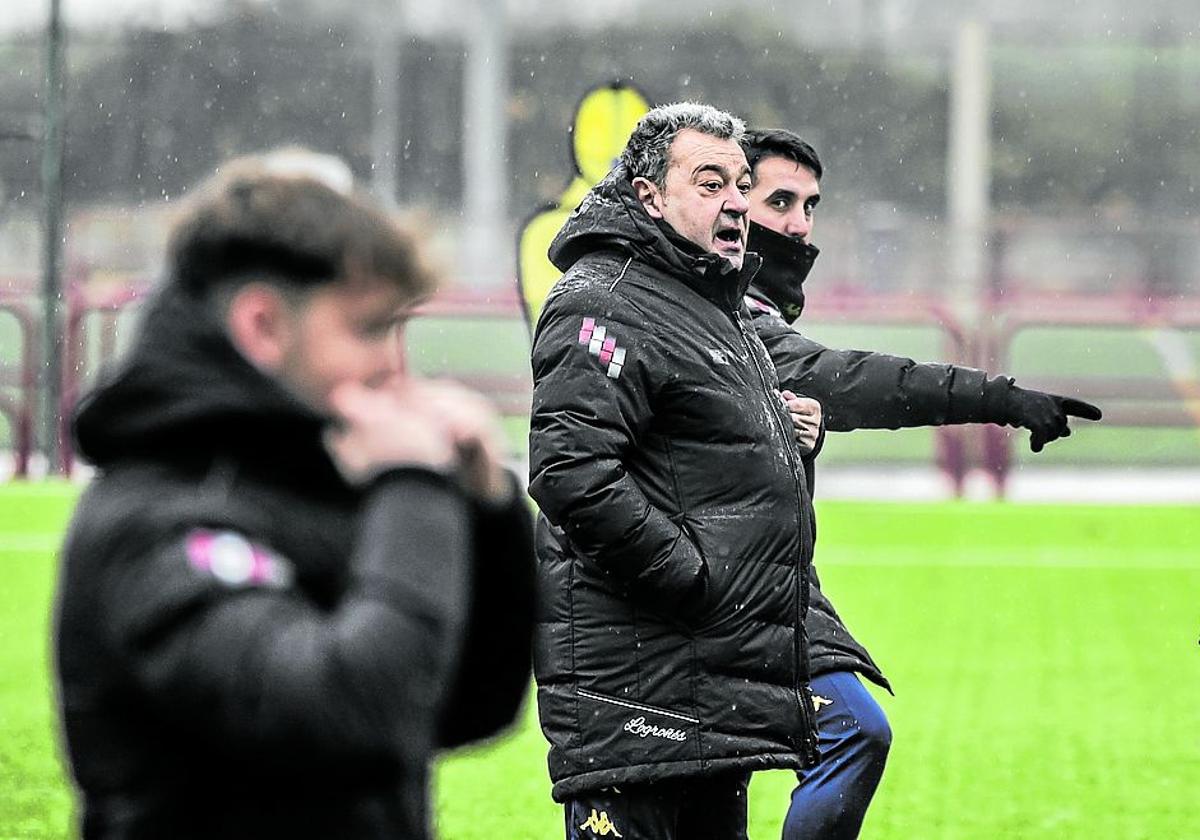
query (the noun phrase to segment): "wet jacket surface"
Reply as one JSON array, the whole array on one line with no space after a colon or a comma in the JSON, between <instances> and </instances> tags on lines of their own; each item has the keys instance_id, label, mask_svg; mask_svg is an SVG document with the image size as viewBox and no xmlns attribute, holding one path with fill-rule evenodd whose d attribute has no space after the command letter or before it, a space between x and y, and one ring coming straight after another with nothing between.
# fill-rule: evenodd
<instances>
[{"instance_id":1,"label":"wet jacket surface","mask_svg":"<svg viewBox=\"0 0 1200 840\"><path fill-rule=\"evenodd\" d=\"M80 794L79 813L83 838L426 838L427 763L435 750L492 735L513 720L528 684L533 594L531 528L522 502L492 509L467 499L448 477L414 467L389 471L364 490L343 483L320 441L324 423L240 358L201 304L170 290L156 301L128 361L84 400L74 426L82 453L100 469L76 510L64 548L56 614L56 660L66 753Z\"/></svg>"},{"instance_id":2,"label":"wet jacket surface","mask_svg":"<svg viewBox=\"0 0 1200 840\"><path fill-rule=\"evenodd\" d=\"M530 441L531 494L542 509L537 538L540 595L534 659L542 730L551 744L549 763L555 799L611 785L735 770L803 766L812 756L813 742L804 627L812 528L804 474L769 358L740 310L755 258L739 273L714 255L701 254L646 216L619 167L589 194L558 235L549 256L565 274L551 292L536 329L533 354L534 389Z\"/></svg>"}]
</instances>

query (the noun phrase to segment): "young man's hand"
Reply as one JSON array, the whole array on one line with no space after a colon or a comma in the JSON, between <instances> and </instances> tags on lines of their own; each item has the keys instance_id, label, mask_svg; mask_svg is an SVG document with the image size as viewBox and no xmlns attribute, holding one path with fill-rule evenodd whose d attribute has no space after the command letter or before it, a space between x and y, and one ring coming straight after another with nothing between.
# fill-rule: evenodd
<instances>
[{"instance_id":1,"label":"young man's hand","mask_svg":"<svg viewBox=\"0 0 1200 840\"><path fill-rule=\"evenodd\" d=\"M390 467L411 465L456 472L468 493L484 501L502 503L511 496L512 486L502 462L503 441L495 411L484 397L453 382L398 378L376 389L353 383L344 384L332 393L331 402L340 422L327 436L327 445L341 471L351 483L364 483Z\"/></svg>"},{"instance_id":2,"label":"young man's hand","mask_svg":"<svg viewBox=\"0 0 1200 840\"><path fill-rule=\"evenodd\" d=\"M798 396L789 390L784 390L779 394L791 416L795 437L803 454L811 453L816 445L820 435L822 415L821 405L816 399Z\"/></svg>"},{"instance_id":3,"label":"young man's hand","mask_svg":"<svg viewBox=\"0 0 1200 840\"><path fill-rule=\"evenodd\" d=\"M1007 395L1007 421L1009 425L1027 428L1031 431L1030 447L1033 452L1040 452L1046 443L1071 435L1068 418L1075 417L1096 421L1102 418L1101 409L1084 401L1022 388L1013 385Z\"/></svg>"},{"instance_id":4,"label":"young man's hand","mask_svg":"<svg viewBox=\"0 0 1200 840\"><path fill-rule=\"evenodd\" d=\"M423 395L408 382L396 379L379 388L370 388L355 382L342 384L331 393L330 401L339 423L326 433L326 445L343 476L352 484L363 484L390 468L401 466L418 466L444 471L452 470L456 459L454 440L448 429L433 416L422 403Z\"/></svg>"},{"instance_id":5,"label":"young man's hand","mask_svg":"<svg viewBox=\"0 0 1200 840\"><path fill-rule=\"evenodd\" d=\"M505 503L512 494L512 483L503 463L505 444L495 409L485 397L457 383L444 380L409 380L426 411L447 430L454 444L460 477L469 493L482 500L494 503Z\"/></svg>"}]
</instances>

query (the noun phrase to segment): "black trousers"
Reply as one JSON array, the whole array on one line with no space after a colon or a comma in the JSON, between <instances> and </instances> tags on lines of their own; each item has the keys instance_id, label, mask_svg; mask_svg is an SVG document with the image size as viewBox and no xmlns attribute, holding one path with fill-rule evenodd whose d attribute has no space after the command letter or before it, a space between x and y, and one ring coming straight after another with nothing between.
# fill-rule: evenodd
<instances>
[{"instance_id":1,"label":"black trousers","mask_svg":"<svg viewBox=\"0 0 1200 840\"><path fill-rule=\"evenodd\" d=\"M747 790L750 778L748 773L738 772L704 777L673 779L653 783L607 788L577 796L564 804L566 840L593 840L597 838L623 838L627 840L747 840Z\"/></svg>"}]
</instances>

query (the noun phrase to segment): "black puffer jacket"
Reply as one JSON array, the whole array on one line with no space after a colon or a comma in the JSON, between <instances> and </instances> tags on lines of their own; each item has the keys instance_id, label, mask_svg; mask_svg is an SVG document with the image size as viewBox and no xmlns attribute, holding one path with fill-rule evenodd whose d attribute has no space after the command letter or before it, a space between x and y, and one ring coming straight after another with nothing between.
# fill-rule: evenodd
<instances>
[{"instance_id":1,"label":"black puffer jacket","mask_svg":"<svg viewBox=\"0 0 1200 840\"><path fill-rule=\"evenodd\" d=\"M129 362L85 401L75 423L81 451L102 470L78 506L64 549L56 623L58 680L66 747L80 795L83 838L425 838L427 763L434 749L486 737L512 721L527 688L533 605L532 532L522 501L494 511L468 501L448 478L418 469L394 470L363 492L344 484L321 444L322 422L240 358L201 304L169 289L153 307Z\"/></svg>"},{"instance_id":2,"label":"black puffer jacket","mask_svg":"<svg viewBox=\"0 0 1200 840\"><path fill-rule=\"evenodd\" d=\"M534 390L530 439L531 493L545 514L537 526L541 600L534 659L542 728L551 745L549 761L555 799L605 786L733 770L804 766L814 747L803 623L811 548L811 510L801 465L769 359L742 313L741 299L756 258L740 274L715 255L700 254L654 223L643 211L619 167L586 197L550 248L551 261L567 273L552 290L536 328L533 355Z\"/></svg>"},{"instance_id":3,"label":"black puffer jacket","mask_svg":"<svg viewBox=\"0 0 1200 840\"><path fill-rule=\"evenodd\" d=\"M783 388L820 401L826 431L846 432L861 428L897 428L986 421L1004 422L1003 404L1013 381L1005 377L988 378L983 371L947 364L922 364L909 359L876 352L830 349L794 330L793 324L804 308L803 284L818 253L815 248L752 223L749 243L763 257L763 264L748 292L747 303L754 328L771 356ZM857 671L885 688L891 688L867 650L851 635L829 601L820 590L814 570L807 623L813 676L840 670Z\"/></svg>"}]
</instances>

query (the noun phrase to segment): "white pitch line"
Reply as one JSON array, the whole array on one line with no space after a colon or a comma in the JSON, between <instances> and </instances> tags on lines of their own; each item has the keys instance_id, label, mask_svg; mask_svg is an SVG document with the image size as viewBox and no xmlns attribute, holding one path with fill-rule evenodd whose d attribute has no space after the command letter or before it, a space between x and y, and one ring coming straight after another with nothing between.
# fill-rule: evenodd
<instances>
[{"instance_id":1,"label":"white pitch line","mask_svg":"<svg viewBox=\"0 0 1200 840\"><path fill-rule=\"evenodd\" d=\"M63 535L59 533L34 533L30 534L8 534L0 535L0 552L57 552L62 545Z\"/></svg>"},{"instance_id":2,"label":"white pitch line","mask_svg":"<svg viewBox=\"0 0 1200 840\"><path fill-rule=\"evenodd\" d=\"M1162 358L1172 385L1187 409L1200 427L1200 371L1191 347L1180 330L1168 328L1159 328L1146 331L1149 341Z\"/></svg>"},{"instance_id":3,"label":"white pitch line","mask_svg":"<svg viewBox=\"0 0 1200 840\"><path fill-rule=\"evenodd\" d=\"M818 558L815 564L817 568L849 568L854 567L907 569L930 568L953 568L965 570L977 570L1017 568L1051 570L1125 570L1138 573L1147 572L1178 571L1193 574L1197 573L1196 565L1190 558L1174 552L1151 552L1149 561L1144 554L1139 554L1137 563L1123 560L1113 561L1099 560L1092 557L1073 557L1063 554L1055 556L1049 551L1035 560L1023 557L1015 548L1008 556L990 556L966 559L960 555L915 560L879 556Z\"/></svg>"},{"instance_id":4,"label":"white pitch line","mask_svg":"<svg viewBox=\"0 0 1200 840\"><path fill-rule=\"evenodd\" d=\"M1161 356L1169 374L1173 378L1188 379L1195 380L1200 377L1200 373L1190 347L1181 331L1169 328L1158 328L1147 331L1149 340Z\"/></svg>"}]
</instances>

